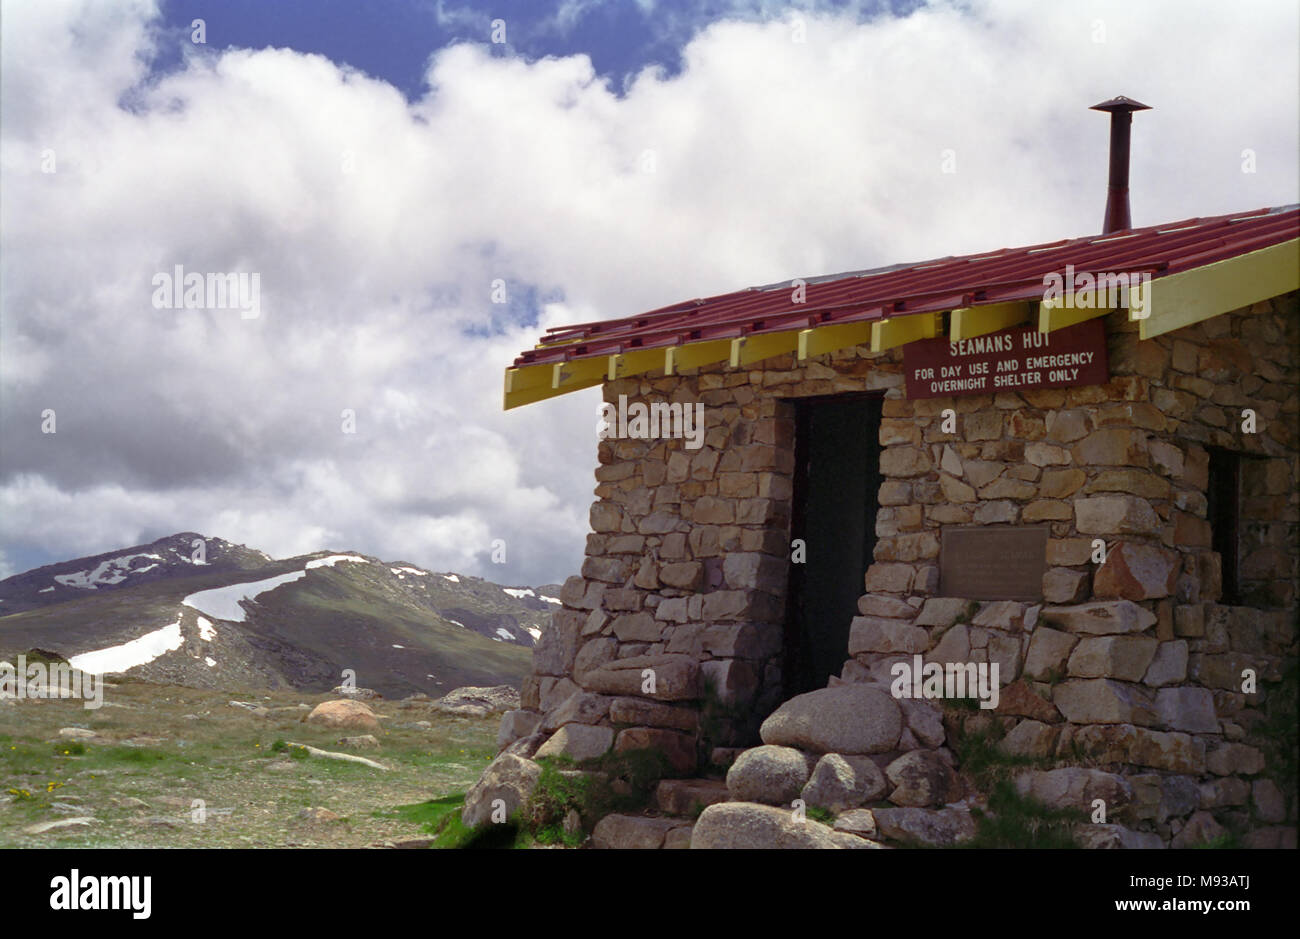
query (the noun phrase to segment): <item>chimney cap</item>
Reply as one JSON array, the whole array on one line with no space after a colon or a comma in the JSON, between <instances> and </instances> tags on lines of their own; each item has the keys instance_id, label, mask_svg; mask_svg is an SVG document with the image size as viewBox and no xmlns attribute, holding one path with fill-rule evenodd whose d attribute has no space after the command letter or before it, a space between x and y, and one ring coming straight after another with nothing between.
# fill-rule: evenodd
<instances>
[{"instance_id":1,"label":"chimney cap","mask_svg":"<svg viewBox=\"0 0 1300 939\"><path fill-rule=\"evenodd\" d=\"M1151 107L1121 95L1090 107L1089 109L1110 112L1128 112L1152 109Z\"/></svg>"}]
</instances>

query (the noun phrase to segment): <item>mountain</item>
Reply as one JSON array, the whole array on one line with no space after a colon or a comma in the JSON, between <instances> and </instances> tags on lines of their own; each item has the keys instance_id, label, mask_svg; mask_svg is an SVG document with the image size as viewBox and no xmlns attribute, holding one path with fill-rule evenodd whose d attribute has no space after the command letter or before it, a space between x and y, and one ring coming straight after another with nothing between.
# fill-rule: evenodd
<instances>
[{"instance_id":1,"label":"mountain","mask_svg":"<svg viewBox=\"0 0 1300 939\"><path fill-rule=\"evenodd\" d=\"M147 544L49 565L0 580L0 656L9 660L33 647L58 653L87 671L127 672L140 678L203 687L293 688L322 692L342 682L345 668L354 671L356 684L393 697L419 692L438 695L461 685L519 684L529 667L530 650L549 623L559 587L503 587L478 577L428 571L405 561L388 562L352 552L320 552L279 560L254 549L185 531Z\"/></svg>"}]
</instances>

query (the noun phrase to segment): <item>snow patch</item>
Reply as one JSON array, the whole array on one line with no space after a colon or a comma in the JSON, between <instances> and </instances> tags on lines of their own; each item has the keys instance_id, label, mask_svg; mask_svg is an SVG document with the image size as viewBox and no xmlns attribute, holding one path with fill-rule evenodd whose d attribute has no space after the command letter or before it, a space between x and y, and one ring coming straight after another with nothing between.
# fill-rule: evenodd
<instances>
[{"instance_id":1,"label":"snow patch","mask_svg":"<svg viewBox=\"0 0 1300 939\"><path fill-rule=\"evenodd\" d=\"M216 666L216 662L213 658L209 657L205 657L204 660L205 664L210 668Z\"/></svg>"},{"instance_id":2,"label":"snow patch","mask_svg":"<svg viewBox=\"0 0 1300 939\"><path fill-rule=\"evenodd\" d=\"M397 649L402 649L406 648L402 645L398 644L392 644L392 648Z\"/></svg>"},{"instance_id":3,"label":"snow patch","mask_svg":"<svg viewBox=\"0 0 1300 939\"><path fill-rule=\"evenodd\" d=\"M497 635L502 637L505 640L513 640L515 637L509 631L502 627L498 627L496 631Z\"/></svg>"},{"instance_id":4,"label":"snow patch","mask_svg":"<svg viewBox=\"0 0 1300 939\"><path fill-rule=\"evenodd\" d=\"M539 595L539 599L546 602L557 605L562 605L562 600L556 598L550 597L543 595Z\"/></svg>"},{"instance_id":5,"label":"snow patch","mask_svg":"<svg viewBox=\"0 0 1300 939\"><path fill-rule=\"evenodd\" d=\"M101 674L109 672L122 672L148 663L166 653L180 648L183 643L179 619L178 621L123 644L76 655L69 659L69 663L73 668L93 674Z\"/></svg>"},{"instance_id":6,"label":"snow patch","mask_svg":"<svg viewBox=\"0 0 1300 939\"><path fill-rule=\"evenodd\" d=\"M284 584L298 580L305 576L306 571L296 571L262 580L231 585L198 592L185 597L181 602L215 619L243 623L246 619L245 611L240 605L240 600L253 600L259 595L272 590Z\"/></svg>"},{"instance_id":7,"label":"snow patch","mask_svg":"<svg viewBox=\"0 0 1300 939\"><path fill-rule=\"evenodd\" d=\"M464 624L458 621L454 620L450 620L448 621L459 627L463 628L467 628Z\"/></svg>"},{"instance_id":8,"label":"snow patch","mask_svg":"<svg viewBox=\"0 0 1300 939\"><path fill-rule=\"evenodd\" d=\"M95 589L100 585L115 585L127 579L128 574L145 571L157 566L156 564L130 571L130 564L134 559L143 557L161 560L158 555L146 553L137 553L116 557L102 562L91 570L53 576L56 582L63 585L85 589Z\"/></svg>"},{"instance_id":9,"label":"snow patch","mask_svg":"<svg viewBox=\"0 0 1300 939\"><path fill-rule=\"evenodd\" d=\"M532 589L528 588L519 589L513 588L502 588L504 592L515 598L531 597L535 597L536 595Z\"/></svg>"},{"instance_id":10,"label":"snow patch","mask_svg":"<svg viewBox=\"0 0 1300 939\"><path fill-rule=\"evenodd\" d=\"M334 555L310 561L306 564L306 570L326 566L331 567L340 562L346 562L369 563L366 558L354 555Z\"/></svg>"},{"instance_id":11,"label":"snow patch","mask_svg":"<svg viewBox=\"0 0 1300 939\"><path fill-rule=\"evenodd\" d=\"M444 574L443 577L447 580L454 583L458 583L461 581L457 575L453 574L448 575Z\"/></svg>"},{"instance_id":12,"label":"snow patch","mask_svg":"<svg viewBox=\"0 0 1300 939\"><path fill-rule=\"evenodd\" d=\"M532 627L525 627L525 629L535 640L539 640L542 633L541 629Z\"/></svg>"},{"instance_id":13,"label":"snow patch","mask_svg":"<svg viewBox=\"0 0 1300 939\"><path fill-rule=\"evenodd\" d=\"M55 588L52 586L50 587L44 588L37 592L41 593L50 592L54 591Z\"/></svg>"},{"instance_id":14,"label":"snow patch","mask_svg":"<svg viewBox=\"0 0 1300 939\"><path fill-rule=\"evenodd\" d=\"M201 615L197 619L201 640L206 641L210 641L215 638L217 633L211 622Z\"/></svg>"},{"instance_id":15,"label":"snow patch","mask_svg":"<svg viewBox=\"0 0 1300 939\"><path fill-rule=\"evenodd\" d=\"M410 567L400 567L390 569L395 573L403 572L418 576L427 576L428 572Z\"/></svg>"}]
</instances>

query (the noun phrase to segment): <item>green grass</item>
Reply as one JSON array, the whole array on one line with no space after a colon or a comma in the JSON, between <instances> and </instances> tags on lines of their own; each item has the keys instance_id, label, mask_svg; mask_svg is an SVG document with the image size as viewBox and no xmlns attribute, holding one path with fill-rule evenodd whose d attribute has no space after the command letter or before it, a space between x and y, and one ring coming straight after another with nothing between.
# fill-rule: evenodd
<instances>
[{"instance_id":1,"label":"green grass","mask_svg":"<svg viewBox=\"0 0 1300 939\"><path fill-rule=\"evenodd\" d=\"M1053 809L1031 798L1020 796L1011 779L1017 770L1029 768L1048 768L1060 762L1052 757L1032 757L1005 753L997 747L1004 735L1000 724L993 722L985 729L967 732L963 726L951 739L952 748L962 772L970 777L979 791L988 793L988 812L973 807L972 814L976 824L976 837L960 846L967 848L1034 848L1053 849L1076 848L1070 831L1074 825L1087 821L1087 813L1074 809Z\"/></svg>"},{"instance_id":2,"label":"green grass","mask_svg":"<svg viewBox=\"0 0 1300 939\"><path fill-rule=\"evenodd\" d=\"M1030 798L1019 795L1010 781L1004 780L995 784L988 798L989 813L972 808L977 830L975 837L960 846L964 848L1071 849L1077 847L1071 834L1072 826L1087 821L1087 812L1075 809L1052 809Z\"/></svg>"}]
</instances>

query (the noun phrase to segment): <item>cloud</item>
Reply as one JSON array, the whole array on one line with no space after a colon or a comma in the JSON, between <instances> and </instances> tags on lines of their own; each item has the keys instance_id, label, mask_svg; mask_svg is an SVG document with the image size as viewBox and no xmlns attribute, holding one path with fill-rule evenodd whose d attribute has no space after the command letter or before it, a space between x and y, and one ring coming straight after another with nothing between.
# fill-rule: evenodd
<instances>
[{"instance_id":1,"label":"cloud","mask_svg":"<svg viewBox=\"0 0 1300 939\"><path fill-rule=\"evenodd\" d=\"M147 70L152 49L165 42L153 4L4 3L0 157L0 413L5 443L0 463L0 535L7 564L87 554L189 528L284 555L329 546L520 583L559 580L579 568L594 482L596 390L501 412L501 370L547 326L619 315L752 284L1083 235L1099 229L1105 190L1106 119L1086 106L1121 92L1156 106L1135 119L1132 180L1137 225L1297 201L1295 5L1259 4L1247 18L1215 3L1045 5L1021 0L931 6L902 18L807 12L802 43L787 19L716 21L693 36L675 76L649 67L624 85L595 73L587 56L521 61L469 43L431 51L426 95L410 103L391 85L292 49L218 51L186 46L182 67L161 77ZM180 264L190 272L258 272L262 315L246 320L235 310L154 309L151 278ZM507 543L507 565L490 564L493 540ZM493 304L493 282L505 282L512 303ZM1258 173L1242 173L1242 150L1257 153ZM42 434L43 411L57 414L57 433ZM941 172L949 150L958 172Z\"/></svg>"}]
</instances>

